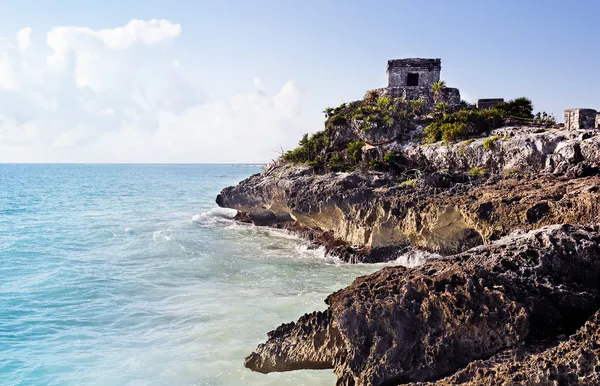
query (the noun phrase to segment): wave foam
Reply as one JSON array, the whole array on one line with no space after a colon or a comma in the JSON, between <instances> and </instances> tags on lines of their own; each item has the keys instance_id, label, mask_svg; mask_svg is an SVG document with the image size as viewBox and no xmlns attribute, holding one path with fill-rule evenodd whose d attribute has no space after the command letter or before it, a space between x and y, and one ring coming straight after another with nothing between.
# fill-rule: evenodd
<instances>
[{"instance_id":1,"label":"wave foam","mask_svg":"<svg viewBox=\"0 0 600 386\"><path fill-rule=\"evenodd\" d=\"M191 223L201 226L212 226L220 224L229 224L233 219L237 211L231 209L221 208L214 208L204 212L192 216Z\"/></svg>"},{"instance_id":2,"label":"wave foam","mask_svg":"<svg viewBox=\"0 0 600 386\"><path fill-rule=\"evenodd\" d=\"M410 249L409 251L402 254L393 261L393 263L399 265L411 268L423 265L428 260L442 257L438 254L432 253L421 250L415 249Z\"/></svg>"}]
</instances>

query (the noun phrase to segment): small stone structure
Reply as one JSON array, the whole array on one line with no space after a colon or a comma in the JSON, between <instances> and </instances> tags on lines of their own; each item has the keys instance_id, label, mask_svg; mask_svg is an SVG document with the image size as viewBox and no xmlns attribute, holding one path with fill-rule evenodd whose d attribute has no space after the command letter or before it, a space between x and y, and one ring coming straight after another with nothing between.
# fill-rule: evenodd
<instances>
[{"instance_id":1,"label":"small stone structure","mask_svg":"<svg viewBox=\"0 0 600 386\"><path fill-rule=\"evenodd\" d=\"M478 99L476 103L476 107L481 110L486 109L490 109L497 105L497 104L505 102L503 98L490 98L488 99Z\"/></svg>"},{"instance_id":2,"label":"small stone structure","mask_svg":"<svg viewBox=\"0 0 600 386\"><path fill-rule=\"evenodd\" d=\"M420 87L431 88L432 84L440 80L441 64L441 59L408 58L410 59L403 59L389 60L387 65L388 87Z\"/></svg>"},{"instance_id":3,"label":"small stone structure","mask_svg":"<svg viewBox=\"0 0 600 386\"><path fill-rule=\"evenodd\" d=\"M593 109L576 108L572 109L566 109L564 112L564 125L565 129L570 130L588 130L590 129L599 128L598 122L599 124L598 114L596 110Z\"/></svg>"},{"instance_id":4,"label":"small stone structure","mask_svg":"<svg viewBox=\"0 0 600 386\"><path fill-rule=\"evenodd\" d=\"M595 123L595 128L600 129L600 111L598 114L597 112Z\"/></svg>"},{"instance_id":5,"label":"small stone structure","mask_svg":"<svg viewBox=\"0 0 600 386\"><path fill-rule=\"evenodd\" d=\"M447 88L443 89L439 98L435 99L431 89L432 85L440 80L441 64L441 59L408 58L406 59L399 59L389 60L387 66L388 87L368 91L366 95L375 92L381 96L403 97L407 100L414 100L421 99L425 100L428 107L433 108L436 102L445 102L450 106L457 106L461 101L459 89L455 88Z\"/></svg>"}]
</instances>

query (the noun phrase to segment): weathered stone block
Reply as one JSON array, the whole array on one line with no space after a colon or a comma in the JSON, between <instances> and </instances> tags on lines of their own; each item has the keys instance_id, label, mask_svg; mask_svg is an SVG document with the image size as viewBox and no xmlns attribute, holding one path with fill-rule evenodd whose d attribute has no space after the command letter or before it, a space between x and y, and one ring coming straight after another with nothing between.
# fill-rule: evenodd
<instances>
[{"instance_id":1,"label":"weathered stone block","mask_svg":"<svg viewBox=\"0 0 600 386\"><path fill-rule=\"evenodd\" d=\"M596 110L592 109L574 108L576 109L569 109L565 110L564 115L564 125L565 129L570 130L586 130L593 129L598 127L597 122L597 116L598 114Z\"/></svg>"},{"instance_id":2,"label":"weathered stone block","mask_svg":"<svg viewBox=\"0 0 600 386\"><path fill-rule=\"evenodd\" d=\"M497 105L498 104L504 102L504 98L491 98L487 99L481 99L477 100L476 105L477 109L490 109Z\"/></svg>"},{"instance_id":3,"label":"weathered stone block","mask_svg":"<svg viewBox=\"0 0 600 386\"><path fill-rule=\"evenodd\" d=\"M595 121L595 128L600 129L600 113L597 113Z\"/></svg>"}]
</instances>

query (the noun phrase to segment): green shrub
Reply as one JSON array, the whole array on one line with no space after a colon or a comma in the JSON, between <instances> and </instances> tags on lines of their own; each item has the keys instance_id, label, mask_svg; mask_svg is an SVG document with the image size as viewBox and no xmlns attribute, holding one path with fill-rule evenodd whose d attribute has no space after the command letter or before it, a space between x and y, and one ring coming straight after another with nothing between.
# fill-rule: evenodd
<instances>
[{"instance_id":1,"label":"green shrub","mask_svg":"<svg viewBox=\"0 0 600 386\"><path fill-rule=\"evenodd\" d=\"M445 144L447 144L452 141L457 139L464 138L467 134L468 129L466 124L462 123L445 123L440 126L442 133L442 139Z\"/></svg>"},{"instance_id":2,"label":"green shrub","mask_svg":"<svg viewBox=\"0 0 600 386\"><path fill-rule=\"evenodd\" d=\"M497 111L501 113L504 118L516 118L533 119L533 108L532 101L525 97L521 97L510 101L497 104L491 109Z\"/></svg>"},{"instance_id":3,"label":"green shrub","mask_svg":"<svg viewBox=\"0 0 600 386\"><path fill-rule=\"evenodd\" d=\"M503 120L501 115L498 111L488 110L465 109L450 113L437 114L432 123L425 128L423 138L423 143L433 143L442 140L446 142L481 134L482 133L498 127L502 124Z\"/></svg>"},{"instance_id":4,"label":"green shrub","mask_svg":"<svg viewBox=\"0 0 600 386\"><path fill-rule=\"evenodd\" d=\"M364 147L365 143L365 142L361 140L356 140L358 141L351 142L348 146L347 150L347 154L349 162L353 164L357 164L361 162L362 156L362 148Z\"/></svg>"},{"instance_id":5,"label":"green shrub","mask_svg":"<svg viewBox=\"0 0 600 386\"><path fill-rule=\"evenodd\" d=\"M416 189L418 187L417 180L415 179L408 179L410 180L406 180L401 183L400 182L400 186L404 186L402 187L408 186Z\"/></svg>"},{"instance_id":6,"label":"green shrub","mask_svg":"<svg viewBox=\"0 0 600 386\"><path fill-rule=\"evenodd\" d=\"M470 177L474 177L476 178L482 176L486 173L485 169L479 168L480 167L475 167L471 169L470 169L468 173L468 174Z\"/></svg>"},{"instance_id":7,"label":"green shrub","mask_svg":"<svg viewBox=\"0 0 600 386\"><path fill-rule=\"evenodd\" d=\"M496 135L486 138L483 142L483 146L486 150L491 151L493 148L496 141L503 138L497 135Z\"/></svg>"},{"instance_id":8,"label":"green shrub","mask_svg":"<svg viewBox=\"0 0 600 386\"><path fill-rule=\"evenodd\" d=\"M462 144L466 146L470 144L476 140L473 138L469 138L471 139L468 139L464 141L463 142Z\"/></svg>"},{"instance_id":9,"label":"green shrub","mask_svg":"<svg viewBox=\"0 0 600 386\"><path fill-rule=\"evenodd\" d=\"M534 120L535 123L547 125L556 125L556 121L555 117L543 111L544 112L539 112L535 115Z\"/></svg>"},{"instance_id":10,"label":"green shrub","mask_svg":"<svg viewBox=\"0 0 600 386\"><path fill-rule=\"evenodd\" d=\"M335 154L332 154L327 163L328 168L332 170L333 171L341 171L346 169L346 165L342 156L338 153L333 153Z\"/></svg>"},{"instance_id":11,"label":"green shrub","mask_svg":"<svg viewBox=\"0 0 600 386\"><path fill-rule=\"evenodd\" d=\"M305 133L299 143L298 147L283 154L281 158L285 161L300 164L308 164L314 166L318 166L322 164L322 159L324 155L324 151L329 144L329 134L325 131L320 131L309 137L309 135Z\"/></svg>"},{"instance_id":12,"label":"green shrub","mask_svg":"<svg viewBox=\"0 0 600 386\"><path fill-rule=\"evenodd\" d=\"M507 176L517 175L521 174L521 172L520 170L515 168L510 168L512 169L508 169L504 170L504 175Z\"/></svg>"},{"instance_id":13,"label":"green shrub","mask_svg":"<svg viewBox=\"0 0 600 386\"><path fill-rule=\"evenodd\" d=\"M377 92L368 93L365 99L347 104L343 104L331 111L327 116L325 124L327 128L348 124L352 120L356 121L363 131L367 132L373 127L387 128L392 126L398 121L407 121L413 109L412 105L400 98L396 98L388 96L378 96Z\"/></svg>"},{"instance_id":14,"label":"green shrub","mask_svg":"<svg viewBox=\"0 0 600 386\"><path fill-rule=\"evenodd\" d=\"M382 160L378 159L371 159L368 164L370 169L377 170L382 170L386 167L385 166Z\"/></svg>"}]
</instances>

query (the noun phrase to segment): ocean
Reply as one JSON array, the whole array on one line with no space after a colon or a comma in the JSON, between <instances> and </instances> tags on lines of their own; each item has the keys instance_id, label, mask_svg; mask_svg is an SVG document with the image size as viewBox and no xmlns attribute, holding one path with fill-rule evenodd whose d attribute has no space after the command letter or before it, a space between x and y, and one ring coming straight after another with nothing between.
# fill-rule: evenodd
<instances>
[{"instance_id":1,"label":"ocean","mask_svg":"<svg viewBox=\"0 0 600 386\"><path fill-rule=\"evenodd\" d=\"M324 299L330 293L351 283L355 277L378 270L382 265L345 265L283 232L233 222L234 212L216 207L215 197L221 189L262 170L261 166L223 165L46 165L0 164L0 385L333 385L336 379L331 370L259 374L243 368L244 358L266 339L266 333L282 323L293 321L306 312L325 309Z\"/></svg>"}]
</instances>

